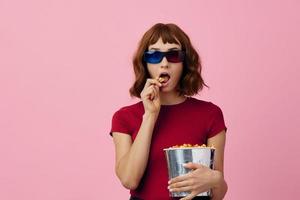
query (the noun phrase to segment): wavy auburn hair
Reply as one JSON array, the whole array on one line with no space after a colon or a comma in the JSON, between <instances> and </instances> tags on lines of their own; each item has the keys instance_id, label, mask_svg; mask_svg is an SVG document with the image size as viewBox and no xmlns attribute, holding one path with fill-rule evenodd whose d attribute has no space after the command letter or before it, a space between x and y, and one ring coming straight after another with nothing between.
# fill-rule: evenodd
<instances>
[{"instance_id":1,"label":"wavy auburn hair","mask_svg":"<svg viewBox=\"0 0 300 200\"><path fill-rule=\"evenodd\" d=\"M156 43L161 37L162 39L163 43L175 43L181 45L182 49L185 53L185 57L183 63L183 69L182 73L177 89L180 95L192 96L196 94L203 89L204 86L208 87L201 76L201 70L202 68L199 55L198 54L192 45L190 40L187 34L176 25L171 23L165 24L161 23L157 23L150 28L143 36L139 43L138 47L134 55L133 60L133 65L135 76L135 81L133 85L130 89L130 95L140 98L140 94L142 91L146 82L147 78L150 78L150 75L147 69L147 63L143 59L143 55L145 51L147 51L149 46Z\"/></svg>"}]
</instances>

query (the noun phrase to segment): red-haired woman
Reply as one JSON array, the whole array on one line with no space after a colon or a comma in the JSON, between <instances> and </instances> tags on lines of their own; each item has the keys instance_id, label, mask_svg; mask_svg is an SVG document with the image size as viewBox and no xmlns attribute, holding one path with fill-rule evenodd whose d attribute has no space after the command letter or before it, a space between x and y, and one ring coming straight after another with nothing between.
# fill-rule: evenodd
<instances>
[{"instance_id":1,"label":"red-haired woman","mask_svg":"<svg viewBox=\"0 0 300 200\"><path fill-rule=\"evenodd\" d=\"M151 27L143 36L133 59L133 64L135 75L135 81L130 90L130 94L141 99L138 103L121 108L113 114L111 133L114 139L116 158L115 171L123 186L130 190L131 195L130 199L156 200L179 199L169 197L169 192L191 192L181 200L196 199L203 199L222 200L227 191L227 185L224 179L223 164L226 128L221 109L213 103L197 99L192 97L206 86L201 76L201 65L199 55L193 47L189 38L177 25L158 23ZM168 180L167 166L163 149L176 145L183 144L200 144L212 145L216 148L214 160L214 169L195 163L188 163L185 167L194 170L190 173ZM212 191L212 197L197 196L197 194L210 190Z\"/></svg>"}]
</instances>

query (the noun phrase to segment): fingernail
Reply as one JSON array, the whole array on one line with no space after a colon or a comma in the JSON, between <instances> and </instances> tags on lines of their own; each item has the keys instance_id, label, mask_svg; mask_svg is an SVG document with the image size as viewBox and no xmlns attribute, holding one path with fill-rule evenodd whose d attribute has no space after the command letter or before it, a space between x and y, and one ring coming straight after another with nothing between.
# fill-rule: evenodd
<instances>
[{"instance_id":1,"label":"fingernail","mask_svg":"<svg viewBox=\"0 0 300 200\"><path fill-rule=\"evenodd\" d=\"M166 187L170 190L170 186Z\"/></svg>"},{"instance_id":2,"label":"fingernail","mask_svg":"<svg viewBox=\"0 0 300 200\"><path fill-rule=\"evenodd\" d=\"M168 181L168 184L172 183L170 182L172 181Z\"/></svg>"}]
</instances>

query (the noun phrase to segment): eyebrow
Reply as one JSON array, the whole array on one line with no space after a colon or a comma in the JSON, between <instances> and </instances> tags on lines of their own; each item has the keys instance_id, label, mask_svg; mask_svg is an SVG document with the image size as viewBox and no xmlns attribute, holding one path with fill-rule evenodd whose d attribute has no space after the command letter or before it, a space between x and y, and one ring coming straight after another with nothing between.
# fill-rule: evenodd
<instances>
[{"instance_id":1,"label":"eyebrow","mask_svg":"<svg viewBox=\"0 0 300 200\"><path fill-rule=\"evenodd\" d=\"M170 48L167 50L179 50L179 47L172 47L174 48ZM159 50L161 49L157 48L151 47L150 50Z\"/></svg>"}]
</instances>

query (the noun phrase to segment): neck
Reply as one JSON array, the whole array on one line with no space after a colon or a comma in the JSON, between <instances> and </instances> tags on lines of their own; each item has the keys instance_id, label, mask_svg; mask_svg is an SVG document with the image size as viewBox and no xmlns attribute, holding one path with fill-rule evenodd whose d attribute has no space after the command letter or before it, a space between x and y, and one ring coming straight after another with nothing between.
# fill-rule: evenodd
<instances>
[{"instance_id":1,"label":"neck","mask_svg":"<svg viewBox=\"0 0 300 200\"><path fill-rule=\"evenodd\" d=\"M186 98L185 96L178 96L180 95L176 92L167 92L169 93L160 92L160 95L161 105L169 105L178 104L183 102L187 99Z\"/></svg>"}]
</instances>

